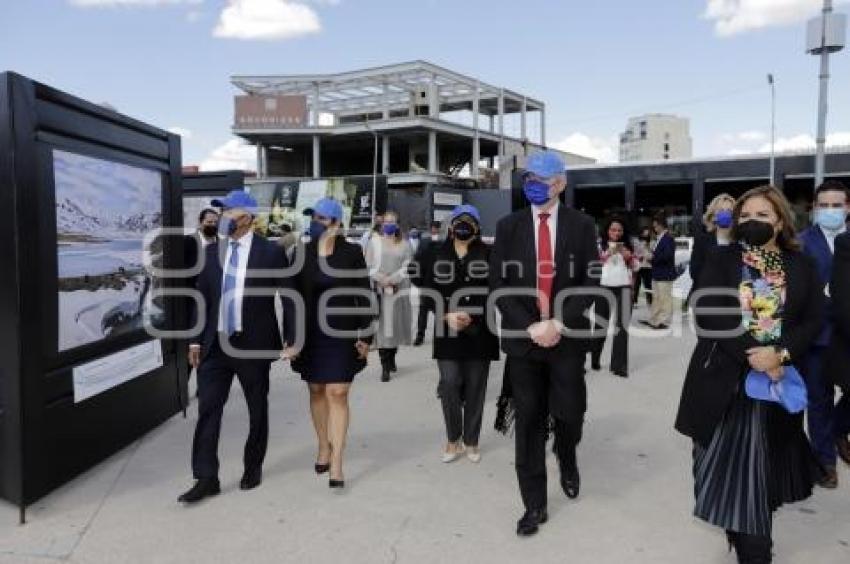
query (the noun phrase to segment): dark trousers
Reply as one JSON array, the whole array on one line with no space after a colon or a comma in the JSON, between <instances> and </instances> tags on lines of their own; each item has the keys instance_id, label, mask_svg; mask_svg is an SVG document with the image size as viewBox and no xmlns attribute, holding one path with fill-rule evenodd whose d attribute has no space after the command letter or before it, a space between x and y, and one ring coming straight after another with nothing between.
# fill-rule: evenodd
<instances>
[{"instance_id":1,"label":"dark trousers","mask_svg":"<svg viewBox=\"0 0 850 564\"><path fill-rule=\"evenodd\" d=\"M478 446L490 364L490 360L448 360L440 359L438 363L440 377L438 392L442 405L448 441L454 443L463 438L464 444L470 446Z\"/></svg>"},{"instance_id":2,"label":"dark trousers","mask_svg":"<svg viewBox=\"0 0 850 564\"><path fill-rule=\"evenodd\" d=\"M391 370L395 370L396 366L396 362L395 360L398 348L378 348L379 357L382 367Z\"/></svg>"},{"instance_id":3,"label":"dark trousers","mask_svg":"<svg viewBox=\"0 0 850 564\"><path fill-rule=\"evenodd\" d=\"M845 393L839 402L835 404L835 388L831 374L824 373L822 362L827 348L815 346L811 349L804 359L804 370L803 374L806 384L808 396L807 418L810 441L820 463L827 466L835 466L837 461L836 440L839 436L846 436L850 431L850 397Z\"/></svg>"},{"instance_id":4,"label":"dark trousers","mask_svg":"<svg viewBox=\"0 0 850 564\"><path fill-rule=\"evenodd\" d=\"M246 471L260 471L266 453L268 438L268 403L270 362L266 360L235 359L224 354L217 343L200 364L197 375L199 416L193 440L192 462L193 474L196 479L217 478L219 470L218 447L223 410L231 388L234 375L238 378L247 402L250 422L249 434L244 451L244 467Z\"/></svg>"},{"instance_id":5,"label":"dark trousers","mask_svg":"<svg viewBox=\"0 0 850 564\"><path fill-rule=\"evenodd\" d=\"M510 358L510 379L516 412L515 449L515 465L522 499L526 509L540 509L547 506L546 446L548 435L548 423L550 414L554 417L556 453L562 466L576 464L576 447L581 440L586 402L586 389L584 377L584 357L580 354L565 355L552 351L535 350L526 357L514 356Z\"/></svg>"},{"instance_id":6,"label":"dark trousers","mask_svg":"<svg viewBox=\"0 0 850 564\"><path fill-rule=\"evenodd\" d=\"M642 285L647 290L652 290L652 272L651 268L642 268L635 273L634 282L633 303L637 305L640 295L640 290ZM651 305L653 296L651 292L645 294L647 303Z\"/></svg>"},{"instance_id":7,"label":"dark trousers","mask_svg":"<svg viewBox=\"0 0 850 564\"><path fill-rule=\"evenodd\" d=\"M424 339L425 333L427 329L428 319L429 314L432 308L431 300L421 295L419 302L417 317L416 338L420 339Z\"/></svg>"},{"instance_id":8,"label":"dark trousers","mask_svg":"<svg viewBox=\"0 0 850 564\"><path fill-rule=\"evenodd\" d=\"M773 544L771 536L766 536L750 535L731 531L727 531L727 537L734 547L736 552L738 562L741 564L768 564L772 562L772 550Z\"/></svg>"},{"instance_id":9,"label":"dark trousers","mask_svg":"<svg viewBox=\"0 0 850 564\"><path fill-rule=\"evenodd\" d=\"M607 323L614 317L616 319L614 332L610 366L611 371L627 374L628 370L628 328L630 324L632 311L631 287L621 287L619 288L604 288L610 291L615 299L616 312L611 311L611 305L607 299L596 300L596 315ZM595 329L600 332L600 336L594 339L591 352L595 363L599 363L607 336L607 329L599 326Z\"/></svg>"}]
</instances>

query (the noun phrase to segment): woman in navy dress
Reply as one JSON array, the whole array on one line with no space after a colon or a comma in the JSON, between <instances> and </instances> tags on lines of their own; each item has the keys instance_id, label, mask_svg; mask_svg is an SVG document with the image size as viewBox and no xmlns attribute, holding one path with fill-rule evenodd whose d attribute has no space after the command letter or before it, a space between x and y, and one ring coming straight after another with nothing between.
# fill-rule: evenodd
<instances>
[{"instance_id":1,"label":"woman in navy dress","mask_svg":"<svg viewBox=\"0 0 850 564\"><path fill-rule=\"evenodd\" d=\"M373 307L366 264L360 247L345 240L339 228L344 212L339 202L331 198L324 198L316 204L310 228L310 242L296 249L296 265L299 261L297 254L303 252L303 262L295 278L296 288L304 300L304 327L305 343L291 366L308 383L311 413L318 441L318 453L315 469L317 474L330 473L329 485L333 488L344 487L342 465L349 420L348 394L355 375L365 368L371 339L370 327L374 317L368 313ZM340 308L347 308L349 312L339 313Z\"/></svg>"}]
</instances>

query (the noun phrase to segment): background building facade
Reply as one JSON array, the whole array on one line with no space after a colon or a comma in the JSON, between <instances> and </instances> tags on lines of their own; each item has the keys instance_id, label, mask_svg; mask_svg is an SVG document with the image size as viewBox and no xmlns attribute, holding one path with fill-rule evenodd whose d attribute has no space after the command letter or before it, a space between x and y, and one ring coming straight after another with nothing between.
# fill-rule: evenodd
<instances>
[{"instance_id":1,"label":"background building facade","mask_svg":"<svg viewBox=\"0 0 850 564\"><path fill-rule=\"evenodd\" d=\"M686 159L692 157L692 141L690 135L688 119L672 115L662 114L648 114L630 118L625 130L620 136L619 162L653 161Z\"/></svg>"}]
</instances>

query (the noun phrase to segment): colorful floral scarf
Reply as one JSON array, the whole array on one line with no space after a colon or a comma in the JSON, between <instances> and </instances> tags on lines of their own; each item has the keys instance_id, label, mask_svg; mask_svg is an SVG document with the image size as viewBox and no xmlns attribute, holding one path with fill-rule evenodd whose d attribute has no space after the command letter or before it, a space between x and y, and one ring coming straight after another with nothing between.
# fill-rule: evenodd
<instances>
[{"instance_id":1,"label":"colorful floral scarf","mask_svg":"<svg viewBox=\"0 0 850 564\"><path fill-rule=\"evenodd\" d=\"M743 253L743 278L739 290L742 312L742 325L759 342L765 344L775 343L780 339L782 332L782 320L785 299L786 281L782 253L753 248Z\"/></svg>"}]
</instances>

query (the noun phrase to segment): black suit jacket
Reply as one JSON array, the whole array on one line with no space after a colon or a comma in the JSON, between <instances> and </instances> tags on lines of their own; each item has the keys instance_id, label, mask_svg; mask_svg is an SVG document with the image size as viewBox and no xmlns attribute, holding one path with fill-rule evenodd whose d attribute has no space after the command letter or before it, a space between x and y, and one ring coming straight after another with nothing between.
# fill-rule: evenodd
<instances>
[{"instance_id":1,"label":"black suit jacket","mask_svg":"<svg viewBox=\"0 0 850 564\"><path fill-rule=\"evenodd\" d=\"M295 340L295 323L292 300L282 299L283 317L279 326L275 308L276 297L270 289L292 289L291 279L283 271L289 264L283 248L254 233L247 265L248 271L245 280L245 293L242 303L242 336L238 345L240 349L256 351L279 351L273 356L269 355L268 360L276 360L285 343L292 344ZM197 289L204 296L206 320L200 339L202 350L202 359L209 353L217 337L223 274L222 265L225 259L228 241L224 240L217 244L210 244L205 250L205 263L197 281ZM264 295L249 295L251 289L265 289ZM251 274L256 269L268 271Z\"/></svg>"},{"instance_id":2,"label":"black suit jacket","mask_svg":"<svg viewBox=\"0 0 850 564\"><path fill-rule=\"evenodd\" d=\"M530 295L507 295L495 300L502 317L502 329L514 332L523 331L542 318L536 298L533 296L537 286L537 267L533 212L529 207L513 213L499 221L491 257L489 280L491 292L520 289ZM557 302L556 297L562 290L599 286L597 230L594 222L589 216L560 204L558 210L556 245L554 252L555 272L552 291L553 304ZM561 310L553 313L569 329L586 331L590 322L583 316L594 300L592 295L574 295L564 300ZM502 337L502 350L508 355L522 356L549 352L535 345L529 337ZM563 338L553 351L581 354L587 350L587 341L575 338Z\"/></svg>"},{"instance_id":3,"label":"black suit jacket","mask_svg":"<svg viewBox=\"0 0 850 564\"><path fill-rule=\"evenodd\" d=\"M742 329L742 314L738 292L742 277L742 251L736 247L716 247L707 255L707 262L712 267L703 269L699 285L701 292L717 289L725 291L727 295L711 294L696 294L693 299L696 325L700 338L691 359L684 385L675 426L677 430L705 446L710 442L715 429L738 392L750 368L746 351L754 347L764 346ZM786 296L781 340L777 345L789 350L794 365L800 370L802 361L820 327L823 295L814 266L808 257L798 252L785 253L786 285ZM726 336L717 336L718 332L725 332Z\"/></svg>"},{"instance_id":4,"label":"black suit jacket","mask_svg":"<svg viewBox=\"0 0 850 564\"><path fill-rule=\"evenodd\" d=\"M845 393L850 393L850 233L845 233L836 238L831 282L829 287L832 299L833 327L833 334L824 364L825 374L831 375L835 384L842 387Z\"/></svg>"}]
</instances>

